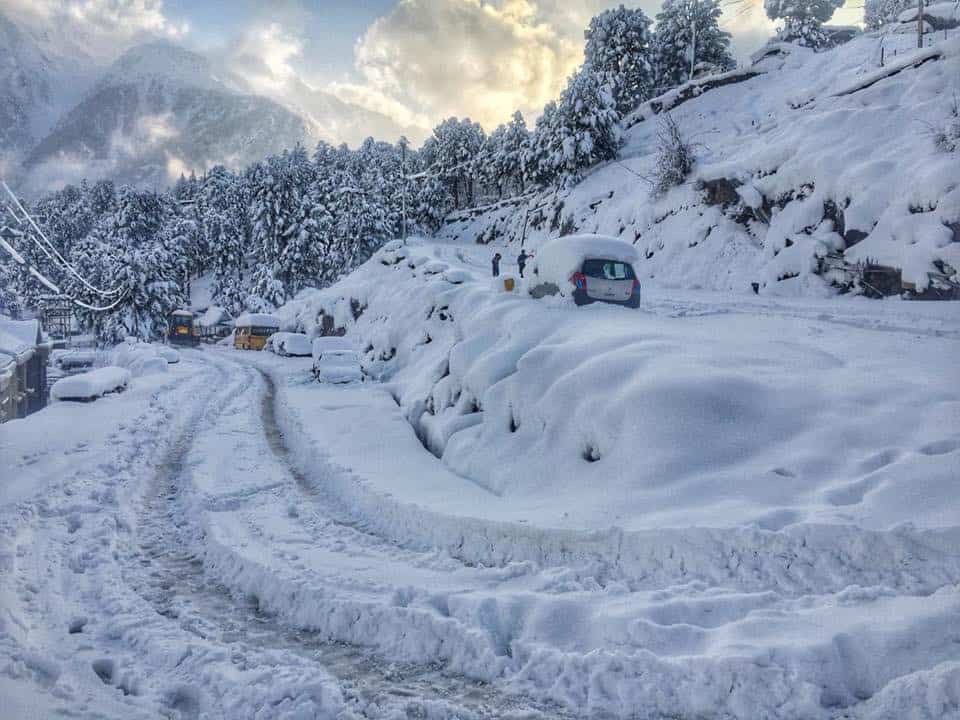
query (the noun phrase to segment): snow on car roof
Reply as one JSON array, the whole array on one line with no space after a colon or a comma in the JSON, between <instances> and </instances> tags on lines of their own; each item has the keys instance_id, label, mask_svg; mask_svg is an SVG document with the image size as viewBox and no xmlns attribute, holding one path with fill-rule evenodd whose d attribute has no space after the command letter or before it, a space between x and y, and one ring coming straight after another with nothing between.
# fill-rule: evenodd
<instances>
[{"instance_id":1,"label":"snow on car roof","mask_svg":"<svg viewBox=\"0 0 960 720\"><path fill-rule=\"evenodd\" d=\"M280 328L280 320L275 315L262 313L243 313L236 319L235 324L238 327L263 327Z\"/></svg>"},{"instance_id":2,"label":"snow on car roof","mask_svg":"<svg viewBox=\"0 0 960 720\"><path fill-rule=\"evenodd\" d=\"M638 258L636 250L631 244L614 237L590 234L582 234L562 237L548 242L536 252L536 261L540 280L558 283L564 281L573 273L579 270L584 260L591 259L614 260L632 264L637 262Z\"/></svg>"}]
</instances>

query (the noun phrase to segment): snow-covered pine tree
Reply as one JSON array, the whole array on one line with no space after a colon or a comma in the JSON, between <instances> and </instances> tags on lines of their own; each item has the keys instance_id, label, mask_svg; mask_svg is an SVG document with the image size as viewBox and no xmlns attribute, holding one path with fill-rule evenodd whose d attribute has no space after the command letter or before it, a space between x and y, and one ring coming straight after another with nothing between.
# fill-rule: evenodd
<instances>
[{"instance_id":1,"label":"snow-covered pine tree","mask_svg":"<svg viewBox=\"0 0 960 720\"><path fill-rule=\"evenodd\" d=\"M312 240L308 220L311 214L304 206L303 194L312 183L315 167L309 160L303 148L299 146L292 151L270 157L251 173L253 199L251 208L252 230L252 243L257 254L257 265L253 275L253 293L259 299L258 310L278 306L294 295L303 286L304 278L316 273L318 269L309 247Z\"/></svg>"},{"instance_id":2,"label":"snow-covered pine tree","mask_svg":"<svg viewBox=\"0 0 960 720\"><path fill-rule=\"evenodd\" d=\"M722 11L718 0L666 0L656 18L656 32L651 46L658 94L689 80L694 67L706 65L717 71L725 71L733 68L736 64L729 50L730 34L720 29L718 21Z\"/></svg>"},{"instance_id":3,"label":"snow-covered pine tree","mask_svg":"<svg viewBox=\"0 0 960 720\"><path fill-rule=\"evenodd\" d=\"M484 199L497 200L503 198L507 178L502 174L500 166L503 145L507 130L506 125L501 124L492 132L487 137L485 142L472 162L474 166L472 173L478 185L477 194Z\"/></svg>"},{"instance_id":4,"label":"snow-covered pine tree","mask_svg":"<svg viewBox=\"0 0 960 720\"><path fill-rule=\"evenodd\" d=\"M557 106L548 103L537 125L532 151L541 181L556 182L566 185L578 183L584 169L598 162L616 157L621 141L620 115L609 89L589 64L585 64L570 78Z\"/></svg>"},{"instance_id":5,"label":"snow-covered pine tree","mask_svg":"<svg viewBox=\"0 0 960 720\"><path fill-rule=\"evenodd\" d=\"M554 101L550 101L545 105L541 114L535 124L525 162L529 174L539 186L545 187L554 183L557 178L557 165L554 158L553 144L555 140L560 134L558 104Z\"/></svg>"},{"instance_id":6,"label":"snow-covered pine tree","mask_svg":"<svg viewBox=\"0 0 960 720\"><path fill-rule=\"evenodd\" d=\"M816 49L823 47L828 43L828 38L822 27L824 22L828 21L837 9L843 5L843 0L763 0L767 16L774 20L782 19L784 23L777 36L785 42L793 42L799 45Z\"/></svg>"},{"instance_id":7,"label":"snow-covered pine tree","mask_svg":"<svg viewBox=\"0 0 960 720\"><path fill-rule=\"evenodd\" d=\"M435 232L440 228L443 219L453 208L453 199L450 194L447 185L437 176L427 173L416 185L413 208L411 216L418 227L429 233Z\"/></svg>"},{"instance_id":8,"label":"snow-covered pine tree","mask_svg":"<svg viewBox=\"0 0 960 720\"><path fill-rule=\"evenodd\" d=\"M210 263L214 274L212 290L214 301L226 309L234 316L244 309L244 299L247 293L244 281L244 259L248 248L249 228L245 187L244 181L222 166L216 166L208 172L198 191L197 208L204 245L210 251Z\"/></svg>"},{"instance_id":9,"label":"snow-covered pine tree","mask_svg":"<svg viewBox=\"0 0 960 720\"><path fill-rule=\"evenodd\" d=\"M887 24L897 21L899 15L905 10L916 5L916 0L866 0L864 7L864 25L869 30L875 30Z\"/></svg>"},{"instance_id":10,"label":"snow-covered pine tree","mask_svg":"<svg viewBox=\"0 0 960 720\"><path fill-rule=\"evenodd\" d=\"M468 118L460 120L454 116L443 121L433 129L433 143L424 146L431 159L430 170L445 182L454 201L455 208L467 207L473 204L474 199L473 162L485 140L485 134L479 124L473 122Z\"/></svg>"},{"instance_id":11,"label":"snow-covered pine tree","mask_svg":"<svg viewBox=\"0 0 960 720\"><path fill-rule=\"evenodd\" d=\"M522 113L518 110L513 115L510 122L506 126L506 130L501 141L501 147L496 164L498 174L502 177L508 195L522 194L525 190L526 184L529 178L526 163L529 152L531 137Z\"/></svg>"},{"instance_id":12,"label":"snow-covered pine tree","mask_svg":"<svg viewBox=\"0 0 960 720\"><path fill-rule=\"evenodd\" d=\"M650 53L650 45L652 38L649 19L641 9L627 9L622 4L593 17L585 33L585 62L591 66L603 83L609 85L617 108L621 115L626 115L651 95L654 87L654 76Z\"/></svg>"},{"instance_id":13,"label":"snow-covered pine tree","mask_svg":"<svg viewBox=\"0 0 960 720\"><path fill-rule=\"evenodd\" d=\"M181 260L175 250L177 242L172 225L168 223L172 201L151 192L139 192L127 186L120 190L116 211L103 216L89 236L74 245L70 260L91 283L98 287L122 287L122 299L115 309L105 313L85 311L79 313L81 323L93 331L100 342L108 343L117 342L130 335L147 340L158 340L166 335L170 313L184 303L184 295L178 276ZM76 283L72 283L71 293L83 297L89 302L103 301L86 292Z\"/></svg>"}]
</instances>

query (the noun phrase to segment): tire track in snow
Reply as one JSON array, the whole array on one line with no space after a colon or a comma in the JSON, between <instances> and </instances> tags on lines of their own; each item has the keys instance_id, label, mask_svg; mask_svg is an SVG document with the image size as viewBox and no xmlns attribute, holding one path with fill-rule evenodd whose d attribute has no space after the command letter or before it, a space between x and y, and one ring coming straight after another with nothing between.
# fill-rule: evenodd
<instances>
[{"instance_id":1,"label":"tire track in snow","mask_svg":"<svg viewBox=\"0 0 960 720\"><path fill-rule=\"evenodd\" d=\"M381 717L400 712L409 717L499 718L509 713L517 717L567 717L559 708L504 694L485 682L450 674L440 663L426 664L391 662L376 655L368 648L325 638L322 634L285 625L278 617L263 610L256 598L244 598L211 577L187 536L197 530L188 526L181 496L190 471L190 455L196 435L215 427L219 416L259 383L252 367L229 363L243 372L188 424L171 447L141 513L139 551L129 564L130 584L164 618L197 637L229 652L251 658L267 652L274 663L279 658L287 661L295 673L313 665L336 678L346 706L366 717ZM275 421L273 381L264 375L260 407L266 441L300 491L316 502L318 493L290 462L281 432ZM339 530L362 537L366 543L384 543L382 539L371 536L345 522L331 520ZM188 693L187 710L197 710L198 700Z\"/></svg>"}]
</instances>

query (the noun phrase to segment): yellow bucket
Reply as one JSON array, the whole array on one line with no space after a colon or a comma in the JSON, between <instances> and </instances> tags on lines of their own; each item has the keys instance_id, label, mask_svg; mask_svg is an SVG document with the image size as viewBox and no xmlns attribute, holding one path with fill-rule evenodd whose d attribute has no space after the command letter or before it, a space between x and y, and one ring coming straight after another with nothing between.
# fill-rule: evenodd
<instances>
[{"instance_id":1,"label":"yellow bucket","mask_svg":"<svg viewBox=\"0 0 960 720\"><path fill-rule=\"evenodd\" d=\"M504 290L507 292L513 292L515 287L515 281L513 277L504 278L503 283Z\"/></svg>"}]
</instances>

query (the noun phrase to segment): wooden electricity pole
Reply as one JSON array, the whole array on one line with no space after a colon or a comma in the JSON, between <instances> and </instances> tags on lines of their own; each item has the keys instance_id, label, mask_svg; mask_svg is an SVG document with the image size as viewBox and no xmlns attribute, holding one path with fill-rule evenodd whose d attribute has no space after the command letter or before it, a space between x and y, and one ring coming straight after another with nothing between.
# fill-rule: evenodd
<instances>
[{"instance_id":1,"label":"wooden electricity pole","mask_svg":"<svg viewBox=\"0 0 960 720\"><path fill-rule=\"evenodd\" d=\"M924 0L918 0L918 25L917 30L918 44L918 48L923 48L924 22L925 24L924 11Z\"/></svg>"}]
</instances>

